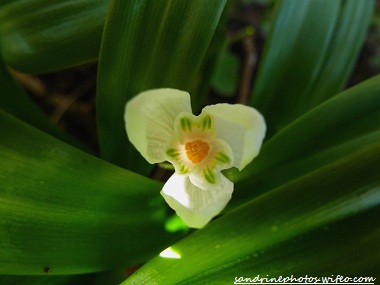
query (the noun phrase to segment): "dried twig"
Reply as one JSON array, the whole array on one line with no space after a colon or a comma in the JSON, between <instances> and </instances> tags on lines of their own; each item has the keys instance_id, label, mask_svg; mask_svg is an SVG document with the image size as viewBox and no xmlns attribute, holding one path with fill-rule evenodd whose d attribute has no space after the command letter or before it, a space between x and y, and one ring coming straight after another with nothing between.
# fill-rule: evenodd
<instances>
[{"instance_id":1,"label":"dried twig","mask_svg":"<svg viewBox=\"0 0 380 285\"><path fill-rule=\"evenodd\" d=\"M78 99L89 91L95 84L92 80L87 80L75 90L72 92L61 97L61 100L59 100L59 103L54 111L51 115L50 118L53 122L58 123L61 119L64 114Z\"/></svg>"},{"instance_id":2,"label":"dried twig","mask_svg":"<svg viewBox=\"0 0 380 285\"><path fill-rule=\"evenodd\" d=\"M244 50L244 58L242 71L240 88L237 99L238 103L244 104L248 104L249 99L253 73L256 63L257 59L255 47L253 43L253 35L247 36L242 39Z\"/></svg>"}]
</instances>

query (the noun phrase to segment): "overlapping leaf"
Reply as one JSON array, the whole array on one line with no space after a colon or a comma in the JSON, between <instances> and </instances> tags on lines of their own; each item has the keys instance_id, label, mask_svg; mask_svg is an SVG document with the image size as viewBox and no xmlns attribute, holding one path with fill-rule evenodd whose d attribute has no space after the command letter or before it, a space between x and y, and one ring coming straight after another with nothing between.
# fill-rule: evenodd
<instances>
[{"instance_id":1,"label":"overlapping leaf","mask_svg":"<svg viewBox=\"0 0 380 285\"><path fill-rule=\"evenodd\" d=\"M342 88L350 73L364 39L374 2L370 0L355 0L339 1L317 0L313 1L295 0L277 1L277 9L273 26L266 45L265 51L254 87L251 104L259 109L264 115L269 126L269 137L304 112L328 98L335 95Z\"/></svg>"},{"instance_id":2,"label":"overlapping leaf","mask_svg":"<svg viewBox=\"0 0 380 285\"><path fill-rule=\"evenodd\" d=\"M234 197L236 204L288 182L361 149L367 148L380 140L380 76L375 77L337 95L299 118L265 143L258 157L245 169L241 173L237 172L230 176L233 180L238 181ZM235 205L231 202L230 206Z\"/></svg>"},{"instance_id":3,"label":"overlapping leaf","mask_svg":"<svg viewBox=\"0 0 380 285\"><path fill-rule=\"evenodd\" d=\"M79 64L97 58L99 54L101 37L107 9L109 4L109 0L70 0L62 1L56 0L52 1L36 0L1 0L0 5L0 35L1 55L6 63L19 70L29 73L45 73Z\"/></svg>"},{"instance_id":4,"label":"overlapping leaf","mask_svg":"<svg viewBox=\"0 0 380 285\"><path fill-rule=\"evenodd\" d=\"M48 120L48 119L33 101L14 80L5 67L2 61L0 59L0 108L28 123L62 140L80 148L84 148L84 146L75 140Z\"/></svg>"},{"instance_id":5,"label":"overlapping leaf","mask_svg":"<svg viewBox=\"0 0 380 285\"><path fill-rule=\"evenodd\" d=\"M175 253L174 258L156 257L122 284L232 284L238 276L309 274L319 275L338 274L375 276L380 270L379 230L380 194L380 77L375 78L349 90L313 109L287 126L266 142L260 155L245 171L234 176L236 183L234 210L171 247L166 253ZM0 274L26 275L57 275L102 271L144 261L178 239L178 234L168 234L164 229L166 213L158 194L161 184L104 162L66 145L26 125L5 112L0 111ZM193 85L195 76L226 1L116 1L112 3L105 34L100 66L98 104L100 137L103 156L108 160L146 174L150 169L127 143L122 117L125 102L140 91L151 88L171 87L189 90ZM276 19L256 84L252 103L263 111L273 133L309 109L337 93L347 78L361 44L373 4L372 0L326 1L278 0ZM83 0L47 3L40 0L18 1L0 1L0 37L1 51L6 62L29 72L42 72L64 67L96 57L99 48L100 32L108 1ZM2 108L26 121L38 117L33 110L20 107L24 95L12 98L18 92L7 74L0 81L7 93L0 102ZM0 276L0 282L7 284L65 284L92 281L91 276L24 276L16 277Z\"/></svg>"},{"instance_id":6,"label":"overlapping leaf","mask_svg":"<svg viewBox=\"0 0 380 285\"><path fill-rule=\"evenodd\" d=\"M188 90L193 86L197 72L213 35L226 1L222 0L168 1L164 0L154 1L144 0L120 1L111 2L110 11L108 15L102 44L98 78L98 86L97 103L99 138L103 158L114 163L135 171L146 174L150 172L150 167L128 141L125 130L123 117L125 102L141 91L155 88L166 87Z\"/></svg>"},{"instance_id":7,"label":"overlapping leaf","mask_svg":"<svg viewBox=\"0 0 380 285\"><path fill-rule=\"evenodd\" d=\"M0 202L0 274L26 275L60 274L73 274L106 270L144 261L170 243L177 235L170 234L164 229L165 207L158 193L161 188L161 184L107 163L71 147L29 126L1 111L0 116Z\"/></svg>"},{"instance_id":8,"label":"overlapping leaf","mask_svg":"<svg viewBox=\"0 0 380 285\"><path fill-rule=\"evenodd\" d=\"M279 187L247 203L170 247L169 251L176 253L170 257L158 256L146 264L122 284L231 284L236 276L247 276L268 275L272 277L287 276L293 274L312 275L317 276L335 274L376 277L380 269L380 246L378 242L380 230L377 218L380 212L380 176L378 170L380 163L380 141L370 147L355 152L337 161L292 182Z\"/></svg>"},{"instance_id":9,"label":"overlapping leaf","mask_svg":"<svg viewBox=\"0 0 380 285\"><path fill-rule=\"evenodd\" d=\"M362 0L351 0L343 2L338 22L335 28L334 34L328 47L322 67L317 77L309 91L303 94L304 96L297 105L296 112L298 115L317 105L327 99L339 93L348 79L356 61L361 48L364 42L374 6L374 1L370 0L360 1Z\"/></svg>"}]
</instances>

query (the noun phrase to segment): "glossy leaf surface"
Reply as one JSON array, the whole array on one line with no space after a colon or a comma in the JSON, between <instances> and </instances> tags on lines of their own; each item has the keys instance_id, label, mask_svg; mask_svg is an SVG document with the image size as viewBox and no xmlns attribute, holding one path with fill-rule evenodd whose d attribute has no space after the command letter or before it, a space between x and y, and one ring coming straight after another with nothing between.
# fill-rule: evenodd
<instances>
[{"instance_id":1,"label":"glossy leaf surface","mask_svg":"<svg viewBox=\"0 0 380 285\"><path fill-rule=\"evenodd\" d=\"M265 143L258 157L245 169L241 172L234 171L230 176L234 181L238 181L236 185L236 190L233 197L234 201L228 206L238 205L244 201L299 177L344 157L356 151L367 148L380 141L380 76L375 77L341 93L306 113Z\"/></svg>"},{"instance_id":2,"label":"glossy leaf surface","mask_svg":"<svg viewBox=\"0 0 380 285\"><path fill-rule=\"evenodd\" d=\"M1 0L0 5L0 36L1 54L5 62L18 70L28 73L45 73L83 63L97 58L99 53L101 37L109 0L67 0L63 1L57 0L50 1L38 0Z\"/></svg>"},{"instance_id":3,"label":"glossy leaf surface","mask_svg":"<svg viewBox=\"0 0 380 285\"><path fill-rule=\"evenodd\" d=\"M309 92L305 93L297 106L296 112L298 115L315 106L327 99L339 93L343 88L351 73L365 39L370 22L374 6L374 1L370 0L360 1L362 0L350 0L343 3L338 21L332 38L329 45L324 62L320 71Z\"/></svg>"},{"instance_id":4,"label":"glossy leaf surface","mask_svg":"<svg viewBox=\"0 0 380 285\"><path fill-rule=\"evenodd\" d=\"M268 39L252 95L251 104L260 110L267 119L270 136L315 105L336 94L342 88L350 73L364 39L368 25L374 2L370 0L354 0L340 1L318 0L313 1L295 0L276 1L277 5L274 23Z\"/></svg>"},{"instance_id":5,"label":"glossy leaf surface","mask_svg":"<svg viewBox=\"0 0 380 285\"><path fill-rule=\"evenodd\" d=\"M177 235L166 232L164 225L166 216L163 201L158 195L162 184L114 166L71 147L29 126L1 111L0 116L0 199L1 203L0 212L0 274L28 275L37 274L74 274L106 270L144 261L170 243Z\"/></svg>"},{"instance_id":6,"label":"glossy leaf surface","mask_svg":"<svg viewBox=\"0 0 380 285\"><path fill-rule=\"evenodd\" d=\"M372 146L353 153L304 177L275 189L247 203L172 246L166 252L174 252L176 258L167 254L156 257L142 267L122 284L228 284L233 282L235 276L244 276L248 277L267 274L272 277L306 274L316 276L334 274L377 277L380 267L380 249L378 241L380 234L378 218L380 211L380 176L378 170L380 163L380 141ZM338 262L344 260L348 262Z\"/></svg>"},{"instance_id":7,"label":"glossy leaf surface","mask_svg":"<svg viewBox=\"0 0 380 285\"><path fill-rule=\"evenodd\" d=\"M0 280L1 284L12 285L71 285L75 284L88 285L92 284L93 276L89 275L78 275L56 276L26 276L0 275Z\"/></svg>"}]
</instances>

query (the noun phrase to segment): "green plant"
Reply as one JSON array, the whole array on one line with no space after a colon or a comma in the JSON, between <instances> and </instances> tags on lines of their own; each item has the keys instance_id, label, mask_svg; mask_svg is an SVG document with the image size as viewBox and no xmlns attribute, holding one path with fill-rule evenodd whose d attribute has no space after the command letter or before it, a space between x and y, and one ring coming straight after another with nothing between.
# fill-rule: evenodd
<instances>
[{"instance_id":1,"label":"green plant","mask_svg":"<svg viewBox=\"0 0 380 285\"><path fill-rule=\"evenodd\" d=\"M343 91L364 40L374 4L373 0L276 0L270 30L248 102L264 115L268 128L266 140L258 157L241 172L234 169L224 172L235 184L234 196L221 217L195 232L179 222L158 194L164 183L148 177L153 169L127 140L123 117L125 103L140 92L155 88L173 88L190 91L196 111L205 103L209 89L219 53L226 53L223 33L231 2L220 0L169 1L165 0L75 0L70 1L18 0L1 0L0 8L0 284L232 284L237 277L308 275L318 277L335 275L379 277L380 265L380 171L380 77L376 76L355 86ZM52 124L6 70L7 64L24 72L37 74L59 70L98 58L99 62L97 89L97 122L101 154L97 157L88 152L88 147ZM124 268L144 264L127 279Z\"/></svg>"}]
</instances>

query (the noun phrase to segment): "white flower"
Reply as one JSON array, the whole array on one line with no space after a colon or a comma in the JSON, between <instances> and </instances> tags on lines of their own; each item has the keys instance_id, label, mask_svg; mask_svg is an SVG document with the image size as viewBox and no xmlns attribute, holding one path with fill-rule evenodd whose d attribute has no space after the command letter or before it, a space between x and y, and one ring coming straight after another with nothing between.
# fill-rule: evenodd
<instances>
[{"instance_id":1,"label":"white flower","mask_svg":"<svg viewBox=\"0 0 380 285\"><path fill-rule=\"evenodd\" d=\"M238 104L221 104L206 106L199 116L194 116L191 109L190 96L187 92L173 89L158 89L147 91L139 94L127 103L125 111L125 120L128 137L134 146L149 163L159 163L167 160L174 165L175 172L162 189L161 194L167 202L189 227L200 228L205 225L224 208L230 199L233 191L233 183L222 174L221 170L236 166L240 171L257 156L265 134L266 127L263 117L253 108Z\"/></svg>"}]
</instances>

